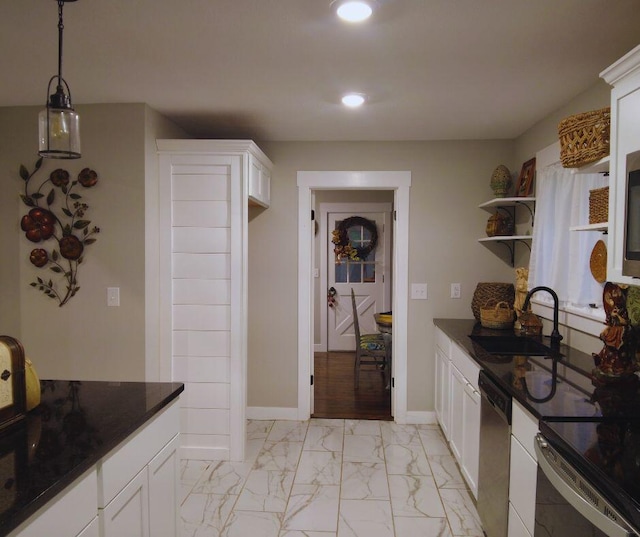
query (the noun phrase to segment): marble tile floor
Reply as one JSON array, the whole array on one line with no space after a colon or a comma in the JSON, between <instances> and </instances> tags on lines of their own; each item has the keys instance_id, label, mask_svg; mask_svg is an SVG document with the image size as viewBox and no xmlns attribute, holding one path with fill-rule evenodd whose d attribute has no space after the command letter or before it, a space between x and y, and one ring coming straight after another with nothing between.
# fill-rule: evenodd
<instances>
[{"instance_id":1,"label":"marble tile floor","mask_svg":"<svg viewBox=\"0 0 640 537\"><path fill-rule=\"evenodd\" d=\"M438 425L401 425L386 421L328 419L312 419L308 421L249 421L248 426L248 453L246 462L182 460L181 537L452 537L457 536L482 537L483 533L472 498Z\"/></svg>"}]
</instances>

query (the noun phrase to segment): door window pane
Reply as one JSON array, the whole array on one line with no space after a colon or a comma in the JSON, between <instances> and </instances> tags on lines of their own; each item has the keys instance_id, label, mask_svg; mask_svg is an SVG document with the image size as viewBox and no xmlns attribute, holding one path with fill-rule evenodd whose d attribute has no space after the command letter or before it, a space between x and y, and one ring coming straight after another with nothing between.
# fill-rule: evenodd
<instances>
[{"instance_id":1,"label":"door window pane","mask_svg":"<svg viewBox=\"0 0 640 537\"><path fill-rule=\"evenodd\" d=\"M375 283L375 263L363 263L363 281L366 283Z\"/></svg>"},{"instance_id":2,"label":"door window pane","mask_svg":"<svg viewBox=\"0 0 640 537\"><path fill-rule=\"evenodd\" d=\"M349 283L362 283L362 264L358 262L349 262Z\"/></svg>"},{"instance_id":3,"label":"door window pane","mask_svg":"<svg viewBox=\"0 0 640 537\"><path fill-rule=\"evenodd\" d=\"M340 262L335 264L335 283L347 283L347 263L345 259L342 259Z\"/></svg>"}]
</instances>

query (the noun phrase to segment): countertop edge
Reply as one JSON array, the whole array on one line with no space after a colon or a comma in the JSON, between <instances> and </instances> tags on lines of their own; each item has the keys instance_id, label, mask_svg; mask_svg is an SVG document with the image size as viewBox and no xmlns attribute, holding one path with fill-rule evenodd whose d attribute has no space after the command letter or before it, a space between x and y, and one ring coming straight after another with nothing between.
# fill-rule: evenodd
<instances>
[{"instance_id":1,"label":"countertop edge","mask_svg":"<svg viewBox=\"0 0 640 537\"><path fill-rule=\"evenodd\" d=\"M171 384L176 386L171 393L160 400L142 414L118 435L111 438L102 445L100 451L94 455L82 461L34 499L4 521L0 520L0 535L6 535L17 528L33 515L65 490L70 485L92 468L124 441L146 424L162 410L171 404L184 390L184 383L178 382L150 382L145 384Z\"/></svg>"}]
</instances>

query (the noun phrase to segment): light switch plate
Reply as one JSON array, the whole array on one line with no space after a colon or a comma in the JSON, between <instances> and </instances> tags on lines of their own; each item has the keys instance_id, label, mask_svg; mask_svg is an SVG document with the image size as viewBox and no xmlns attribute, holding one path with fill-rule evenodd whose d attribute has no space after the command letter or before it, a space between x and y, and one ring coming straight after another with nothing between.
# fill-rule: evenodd
<instances>
[{"instance_id":1,"label":"light switch plate","mask_svg":"<svg viewBox=\"0 0 640 537\"><path fill-rule=\"evenodd\" d=\"M119 287L111 287L107 289L107 306L120 306Z\"/></svg>"},{"instance_id":2,"label":"light switch plate","mask_svg":"<svg viewBox=\"0 0 640 537\"><path fill-rule=\"evenodd\" d=\"M427 298L427 283L411 283L411 299L426 300Z\"/></svg>"}]
</instances>

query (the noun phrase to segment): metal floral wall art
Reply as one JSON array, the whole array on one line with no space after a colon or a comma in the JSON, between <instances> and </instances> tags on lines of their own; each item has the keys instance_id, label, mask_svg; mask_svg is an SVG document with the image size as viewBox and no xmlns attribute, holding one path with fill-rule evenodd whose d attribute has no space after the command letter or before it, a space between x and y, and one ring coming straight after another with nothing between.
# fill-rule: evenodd
<instances>
[{"instance_id":1,"label":"metal floral wall art","mask_svg":"<svg viewBox=\"0 0 640 537\"><path fill-rule=\"evenodd\" d=\"M24 194L20 194L23 202L30 210L21 218L20 225L28 240L39 245L30 252L29 259L34 266L41 269L48 267L50 271L61 276L60 281L64 283L59 286L51 279L38 277L30 285L58 302L60 307L66 304L80 289L77 278L78 269L83 260L85 247L95 242L100 229L95 226L91 227L91 221L84 218L89 207L76 187L91 188L98 183L98 174L87 167L82 170L73 181L69 172L63 169L56 169L36 187L34 177L41 168L43 158L39 158L32 173L22 164L18 173L24 182ZM65 285L65 291L60 288Z\"/></svg>"}]
</instances>

